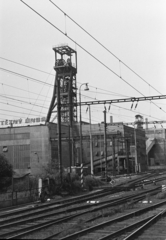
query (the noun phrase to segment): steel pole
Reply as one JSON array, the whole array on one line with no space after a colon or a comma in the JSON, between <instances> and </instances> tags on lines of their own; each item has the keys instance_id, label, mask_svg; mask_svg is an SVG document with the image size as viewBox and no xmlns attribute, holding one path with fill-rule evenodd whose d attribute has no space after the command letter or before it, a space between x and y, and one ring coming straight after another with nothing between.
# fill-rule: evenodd
<instances>
[{"instance_id":1,"label":"steel pole","mask_svg":"<svg viewBox=\"0 0 166 240\"><path fill-rule=\"evenodd\" d=\"M81 108L81 88L82 84L80 87L79 96L80 110L80 164L82 164L82 123Z\"/></svg>"},{"instance_id":2,"label":"steel pole","mask_svg":"<svg viewBox=\"0 0 166 240\"><path fill-rule=\"evenodd\" d=\"M135 170L136 174L138 171L138 167L137 154L137 145L136 138L136 134L135 123L134 125L134 134L135 148Z\"/></svg>"},{"instance_id":3,"label":"steel pole","mask_svg":"<svg viewBox=\"0 0 166 240\"><path fill-rule=\"evenodd\" d=\"M92 139L92 135L91 120L91 109L89 104L89 118L90 132L90 158L91 162L90 160L91 164L91 175L95 174L94 173L93 164L93 148Z\"/></svg>"},{"instance_id":4,"label":"steel pole","mask_svg":"<svg viewBox=\"0 0 166 240\"><path fill-rule=\"evenodd\" d=\"M106 124L106 110L103 111L104 115L104 148L105 162L105 177L107 180L107 142L106 129L107 125Z\"/></svg>"},{"instance_id":5,"label":"steel pole","mask_svg":"<svg viewBox=\"0 0 166 240\"><path fill-rule=\"evenodd\" d=\"M58 155L60 167L60 180L62 184L62 156L61 141L61 110L60 95L60 83L58 78L57 83L57 103L58 119Z\"/></svg>"}]
</instances>

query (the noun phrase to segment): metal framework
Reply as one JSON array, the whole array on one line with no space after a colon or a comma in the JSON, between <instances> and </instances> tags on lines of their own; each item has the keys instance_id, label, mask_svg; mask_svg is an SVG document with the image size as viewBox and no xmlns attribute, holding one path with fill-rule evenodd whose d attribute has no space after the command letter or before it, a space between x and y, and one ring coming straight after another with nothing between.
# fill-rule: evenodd
<instances>
[{"instance_id":1,"label":"metal framework","mask_svg":"<svg viewBox=\"0 0 166 240\"><path fill-rule=\"evenodd\" d=\"M91 101L82 102L81 105L89 105L104 104L120 103L129 102L135 102L144 101L153 100L166 99L166 95L157 95L159 96L155 96L139 97L133 97L129 98L117 99L101 100Z\"/></svg>"},{"instance_id":2,"label":"metal framework","mask_svg":"<svg viewBox=\"0 0 166 240\"><path fill-rule=\"evenodd\" d=\"M60 119L62 123L68 123L72 127L72 123L77 121L77 86L76 82L77 64L77 52L65 44L64 46L59 46L53 47L53 49L55 53L55 64L54 69L56 72L53 94L46 120L46 123L50 121L53 114L54 114L53 120L56 118L57 114L57 108L58 102L59 100L60 110ZM59 93L59 97L58 99L58 95Z\"/></svg>"},{"instance_id":3,"label":"metal framework","mask_svg":"<svg viewBox=\"0 0 166 240\"><path fill-rule=\"evenodd\" d=\"M128 122L124 123L126 122L118 123L107 123L107 125L112 126L121 125L119 124L128 125L133 125L133 126L138 123L140 122L134 121L136 122ZM159 124L166 123L166 121L164 120L162 121L149 121L145 122L147 121L144 122L144 121L139 123L143 124Z\"/></svg>"}]
</instances>

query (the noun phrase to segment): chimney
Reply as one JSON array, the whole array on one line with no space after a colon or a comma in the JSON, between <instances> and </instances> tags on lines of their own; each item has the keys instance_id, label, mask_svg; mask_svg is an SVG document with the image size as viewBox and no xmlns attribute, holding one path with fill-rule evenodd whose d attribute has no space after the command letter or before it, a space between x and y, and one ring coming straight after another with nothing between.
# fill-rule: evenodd
<instances>
[{"instance_id":1,"label":"chimney","mask_svg":"<svg viewBox=\"0 0 166 240\"><path fill-rule=\"evenodd\" d=\"M145 128L147 131L148 127L148 118L145 118Z\"/></svg>"},{"instance_id":2,"label":"chimney","mask_svg":"<svg viewBox=\"0 0 166 240\"><path fill-rule=\"evenodd\" d=\"M110 116L110 123L113 123L113 116Z\"/></svg>"}]
</instances>

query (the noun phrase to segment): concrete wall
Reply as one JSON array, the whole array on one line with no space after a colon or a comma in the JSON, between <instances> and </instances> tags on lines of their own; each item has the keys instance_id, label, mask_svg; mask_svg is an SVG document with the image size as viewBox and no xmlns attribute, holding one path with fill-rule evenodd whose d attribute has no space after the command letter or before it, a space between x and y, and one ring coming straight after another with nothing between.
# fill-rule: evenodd
<instances>
[{"instance_id":1,"label":"concrete wall","mask_svg":"<svg viewBox=\"0 0 166 240\"><path fill-rule=\"evenodd\" d=\"M0 153L4 154L12 165L16 173L21 174L25 174L30 171L32 175L40 175L43 171L43 166L46 166L50 162L51 158L51 147L49 139L49 130L47 126L43 125L36 125L38 126L33 126L6 128L0 128ZM5 153L4 151L6 146L7 150Z\"/></svg>"},{"instance_id":2,"label":"concrete wall","mask_svg":"<svg viewBox=\"0 0 166 240\"><path fill-rule=\"evenodd\" d=\"M107 155L108 157L112 155L112 136L114 136L115 146L115 154L126 157L126 153L125 144L124 138L128 138L130 146L135 146L134 132L134 128L121 124L113 126L109 126L109 123L107 126ZM90 127L92 127L92 132L93 152L93 160L95 161L104 158L104 124L94 124ZM144 130L136 129L137 155L137 159L141 166L141 171L146 171L147 169L146 145L145 142L145 134ZM89 138L90 130L89 125L82 125L83 145L83 162L86 163L90 162L90 142ZM135 152L131 151L129 157L131 158L135 158ZM79 160L79 150L78 148L77 154L78 162ZM78 141L78 147L79 145L79 139ZM86 136L88 138L83 138ZM120 133L120 135L116 134Z\"/></svg>"},{"instance_id":3,"label":"concrete wall","mask_svg":"<svg viewBox=\"0 0 166 240\"><path fill-rule=\"evenodd\" d=\"M158 165L166 165L166 129L160 128L161 129L157 129L153 128L154 129L147 129L145 130L146 134L146 138L154 138L155 140L155 144L150 151L148 155L148 160L149 166Z\"/></svg>"}]
</instances>

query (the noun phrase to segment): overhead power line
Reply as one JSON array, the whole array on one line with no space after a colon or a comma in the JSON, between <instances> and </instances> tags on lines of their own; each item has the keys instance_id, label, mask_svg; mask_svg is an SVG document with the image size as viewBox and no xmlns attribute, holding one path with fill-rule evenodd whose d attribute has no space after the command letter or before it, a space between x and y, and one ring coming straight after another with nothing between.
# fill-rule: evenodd
<instances>
[{"instance_id":1,"label":"overhead power line","mask_svg":"<svg viewBox=\"0 0 166 240\"><path fill-rule=\"evenodd\" d=\"M30 66L20 63L19 63L15 61L11 60L1 57L0 58L1 59L14 63L15 64L16 64L26 67L30 69L37 70L35 71L43 72L43 73L51 75L55 77L55 74L52 74L48 72L40 70L41 69L34 68ZM94 88L98 90L101 90L105 92L111 93L112 95L115 94L119 96L130 97L122 94L121 94L111 91L104 89L91 85L88 84L88 86ZM77 81L78 84L82 84L82 83ZM99 93L98 91L97 93Z\"/></svg>"},{"instance_id":2,"label":"overhead power line","mask_svg":"<svg viewBox=\"0 0 166 240\"><path fill-rule=\"evenodd\" d=\"M37 83L44 84L50 86L54 86L54 85L47 83L44 82L35 78L30 77L16 72L3 68L0 68L1 71L4 71L11 74L24 78L28 79L32 81L39 82Z\"/></svg>"},{"instance_id":3,"label":"overhead power line","mask_svg":"<svg viewBox=\"0 0 166 240\"><path fill-rule=\"evenodd\" d=\"M0 102L1 103L6 105L11 106L18 108L19 108L30 111L32 109L30 109L23 107L12 104L8 103ZM31 111L41 113L39 111L33 110ZM42 107L41 105L40 107Z\"/></svg>"},{"instance_id":4,"label":"overhead power line","mask_svg":"<svg viewBox=\"0 0 166 240\"><path fill-rule=\"evenodd\" d=\"M82 107L84 105L88 105L103 104L121 103L128 102L135 102L142 101L155 100L166 99L166 95L158 95L160 96L155 96L139 97L134 97L122 99L114 99L110 100L112 99L106 100L100 100L85 102L81 102ZM81 103L76 103L76 105L78 105Z\"/></svg>"},{"instance_id":5,"label":"overhead power line","mask_svg":"<svg viewBox=\"0 0 166 240\"><path fill-rule=\"evenodd\" d=\"M52 23L38 12L22 0L19 0L24 4L30 9L34 12L44 20L57 30L68 38L78 46L89 55L102 65L116 76L119 78L132 88L137 92L141 94L141 95L145 97L145 95L143 94L137 89L129 83L122 77L115 72L109 67L106 65L96 57L83 47L74 40L61 30ZM155 103L152 102L155 106L164 112L165 112L162 108L158 107Z\"/></svg>"},{"instance_id":6,"label":"overhead power line","mask_svg":"<svg viewBox=\"0 0 166 240\"><path fill-rule=\"evenodd\" d=\"M59 7L58 6L58 5L53 2L54 1L48 0L58 9L67 17L73 22L88 35L101 46L114 57L127 68L142 80L156 91L160 94L162 95L162 93L160 92L155 88L151 85L143 78L131 68L126 64L118 57L113 53L98 40L93 36L86 30L73 19L67 14Z\"/></svg>"},{"instance_id":7,"label":"overhead power line","mask_svg":"<svg viewBox=\"0 0 166 240\"><path fill-rule=\"evenodd\" d=\"M40 69L35 68L30 66L24 65L26 64L19 63L15 61L7 59L3 57L0 57L0 59L2 59L6 61L11 62L24 67L34 70L40 72L54 76L56 75L50 73L50 74L47 72Z\"/></svg>"},{"instance_id":8,"label":"overhead power line","mask_svg":"<svg viewBox=\"0 0 166 240\"><path fill-rule=\"evenodd\" d=\"M2 83L0 81L0 85L1 84L5 86L9 87L20 90L25 92L29 92L27 90L16 87L13 86L8 84ZM36 93L31 91L30 92L30 93L36 95ZM46 96L44 95L39 95L44 97Z\"/></svg>"},{"instance_id":9,"label":"overhead power line","mask_svg":"<svg viewBox=\"0 0 166 240\"><path fill-rule=\"evenodd\" d=\"M116 105L111 103L111 105L112 106L116 106L114 107L120 108L124 110L132 112L131 111L134 113L137 113L143 115L143 116L147 116L155 119L162 120L162 119L149 115L145 114L141 112L141 113L135 110L130 109L122 107ZM82 94L82 96L86 96L88 98L93 99L97 101L101 101L100 100L96 100L96 99ZM110 104L110 103L101 103L104 104ZM87 104L83 105L86 106L87 106ZM92 100L91 102L93 102ZM94 104L93 106L95 106Z\"/></svg>"},{"instance_id":10,"label":"overhead power line","mask_svg":"<svg viewBox=\"0 0 166 240\"><path fill-rule=\"evenodd\" d=\"M34 106L41 107L41 106L33 103L21 100L15 98L9 97L2 95L0 95L1 97L12 100L22 103L29 104ZM42 108L46 108L46 109L48 108L44 107Z\"/></svg>"}]
</instances>

